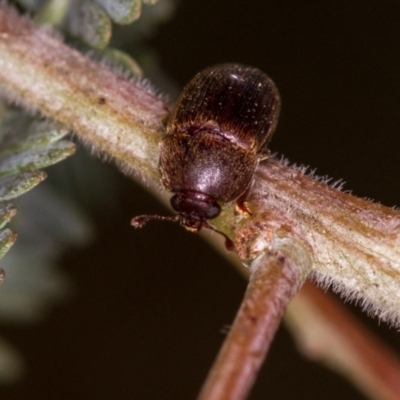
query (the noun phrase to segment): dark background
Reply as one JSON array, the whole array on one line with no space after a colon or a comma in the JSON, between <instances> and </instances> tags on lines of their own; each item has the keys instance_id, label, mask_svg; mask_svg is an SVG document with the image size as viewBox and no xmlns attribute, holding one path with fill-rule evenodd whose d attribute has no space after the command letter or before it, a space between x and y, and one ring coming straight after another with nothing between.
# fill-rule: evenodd
<instances>
[{"instance_id":1,"label":"dark background","mask_svg":"<svg viewBox=\"0 0 400 400\"><path fill-rule=\"evenodd\" d=\"M2 399L189 399L195 397L224 337L223 328L231 323L245 289L245 280L199 237L171 224L155 222L136 232L128 225L132 216L143 213L166 213L164 209L128 178L118 175L118 206L115 211L97 215L94 219L98 235L90 247L64 255L63 264L75 281L75 296L70 302L56 308L44 323L22 328L7 326L3 328L4 335L26 356L28 371L24 379L16 385L0 389ZM198 0L178 2L174 17L159 29L150 42L165 73L181 88L197 71L210 65L223 62L238 62L258 67L269 74L279 87L283 103L280 121L270 148L297 162L317 169L318 174L344 179L355 195L375 199L389 206L400 205L399 181L400 77L400 5L396 2L337 1L333 2L315 2ZM250 399L365 399L341 377L299 356L285 329L281 328ZM381 336L399 350L399 337L397 331L361 316Z\"/></svg>"}]
</instances>

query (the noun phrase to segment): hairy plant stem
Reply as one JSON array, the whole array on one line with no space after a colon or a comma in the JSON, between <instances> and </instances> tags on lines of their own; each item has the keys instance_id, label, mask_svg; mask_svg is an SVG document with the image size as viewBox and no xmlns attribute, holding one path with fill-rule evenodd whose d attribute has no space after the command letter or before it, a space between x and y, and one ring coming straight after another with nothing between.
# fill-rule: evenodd
<instances>
[{"instance_id":1,"label":"hairy plant stem","mask_svg":"<svg viewBox=\"0 0 400 400\"><path fill-rule=\"evenodd\" d=\"M146 178L156 182L158 178L157 166L158 154L157 144L162 130L162 119L168 110L168 105L150 89L148 84L127 80L124 75L86 57L82 54L62 43L59 38L45 30L36 28L31 21L19 15L2 1L0 7L0 86L7 99L22 104L29 110L36 111L63 123L93 148L114 159L127 171L140 171Z\"/></svg>"},{"instance_id":2,"label":"hairy plant stem","mask_svg":"<svg viewBox=\"0 0 400 400\"><path fill-rule=\"evenodd\" d=\"M312 273L323 283L330 284L345 295L358 300L381 318L399 323L400 310L400 212L347 194L305 175L303 170L290 167L283 162L271 159L259 166L249 200L252 217L236 214L233 203L226 205L220 217L213 221L219 229L235 240L237 251L242 261L248 262L258 256L256 244L268 237L277 215L286 215L285 231L296 231L305 241L314 260ZM9 100L19 102L30 110L36 111L63 123L93 148L113 159L126 171L139 173L150 184L159 185L158 160L158 146L163 130L163 119L170 107L146 86L139 82L126 80L121 74L93 61L62 43L57 37L37 28L27 19L20 16L3 2L0 2L0 87Z\"/></svg>"}]
</instances>

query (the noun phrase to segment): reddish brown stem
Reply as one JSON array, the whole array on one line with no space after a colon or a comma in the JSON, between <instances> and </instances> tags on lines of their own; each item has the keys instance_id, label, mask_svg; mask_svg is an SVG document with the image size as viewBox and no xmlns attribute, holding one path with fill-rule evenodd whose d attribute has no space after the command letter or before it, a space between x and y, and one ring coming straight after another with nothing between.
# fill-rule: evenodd
<instances>
[{"instance_id":1,"label":"reddish brown stem","mask_svg":"<svg viewBox=\"0 0 400 400\"><path fill-rule=\"evenodd\" d=\"M336 371L341 373L352 382L371 399L395 400L400 398L400 362L396 355L382 343L351 315L337 299L319 289L310 283L306 283L290 307L287 314L287 322L301 350L307 357L321 362Z\"/></svg>"},{"instance_id":2,"label":"reddish brown stem","mask_svg":"<svg viewBox=\"0 0 400 400\"><path fill-rule=\"evenodd\" d=\"M298 271L298 267L291 259L279 251L269 251L262 256L253 264L249 284L244 299L231 329L199 396L199 400L221 400L225 399L234 400L239 400L247 398L255 380L258 371L266 355L279 324L286 306L302 284L302 275Z\"/></svg>"}]
</instances>

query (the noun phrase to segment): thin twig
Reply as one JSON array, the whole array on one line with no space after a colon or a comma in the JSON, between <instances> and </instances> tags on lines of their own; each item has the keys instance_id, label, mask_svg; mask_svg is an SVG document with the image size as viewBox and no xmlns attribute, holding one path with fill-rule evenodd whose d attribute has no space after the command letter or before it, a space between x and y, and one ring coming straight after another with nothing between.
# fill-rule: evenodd
<instances>
[{"instance_id":1,"label":"thin twig","mask_svg":"<svg viewBox=\"0 0 400 400\"><path fill-rule=\"evenodd\" d=\"M332 295L325 293L310 283L306 283L291 304L285 317L287 323L300 349L305 356L326 365L335 371L341 373L363 392L367 397L373 400L400 400L400 362L397 356L363 326Z\"/></svg>"},{"instance_id":2,"label":"thin twig","mask_svg":"<svg viewBox=\"0 0 400 400\"><path fill-rule=\"evenodd\" d=\"M286 242L285 246L275 245L275 250L268 251L258 258L252 263L249 284L242 304L230 331L200 394L199 400L241 400L246 399L269 348L282 317L284 310L303 282L311 265L307 253L294 241L290 243Z\"/></svg>"}]
</instances>

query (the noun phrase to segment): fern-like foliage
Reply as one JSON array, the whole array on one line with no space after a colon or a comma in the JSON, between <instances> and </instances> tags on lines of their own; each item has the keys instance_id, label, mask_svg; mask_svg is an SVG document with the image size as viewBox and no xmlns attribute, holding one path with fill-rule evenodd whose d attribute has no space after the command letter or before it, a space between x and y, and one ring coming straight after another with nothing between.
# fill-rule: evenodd
<instances>
[{"instance_id":1,"label":"fern-like foliage","mask_svg":"<svg viewBox=\"0 0 400 400\"><path fill-rule=\"evenodd\" d=\"M1 259L14 243L18 235L6 226L16 214L16 208L12 201L32 189L46 178L46 174L41 169L61 161L75 152L75 145L71 142L62 138L69 132L62 126L45 121L38 121L24 115L19 111L9 108L0 103L0 253ZM43 273L39 270L45 268L47 277L52 269L48 269L49 255L39 251L41 255L39 262L35 263L32 257L37 257L38 250L44 248L36 246L35 252L32 240L30 245L22 245L19 252L8 258L9 268L5 268L10 275L9 284L2 286L0 293L0 317L3 319L12 315L14 319L25 319L33 316L38 309L37 304L42 302L47 290L37 290L45 282L47 286L56 279L43 279ZM15 349L5 341L0 338L0 381L11 381L20 375L22 368L22 358ZM21 285L21 280L36 288L34 292L42 294L35 297ZM36 279L27 279L34 263L36 267ZM0 284L4 278L4 270L0 269ZM39 230L35 229L35 238ZM42 280L42 284L38 284L38 279ZM19 285L12 284L19 281Z\"/></svg>"},{"instance_id":2,"label":"fern-like foliage","mask_svg":"<svg viewBox=\"0 0 400 400\"><path fill-rule=\"evenodd\" d=\"M13 111L3 106L2 111L3 122L0 126L0 242L0 258L4 255L14 242L16 238L15 234L5 226L16 213L16 208L9 202L35 187L39 183L45 179L46 175L41 169L61 161L75 152L75 146L71 141L61 140L68 132L62 126L43 121L35 121L33 124L31 119L23 116L19 111Z\"/></svg>"},{"instance_id":3,"label":"fern-like foliage","mask_svg":"<svg viewBox=\"0 0 400 400\"><path fill-rule=\"evenodd\" d=\"M35 13L35 20L39 23L62 27L62 30L72 36L81 40L86 46L97 49L103 49L108 46L112 33L112 23L127 25L138 19L141 15L143 3L150 4L155 4L158 0L46 0L18 0L18 3L30 11Z\"/></svg>"}]
</instances>

